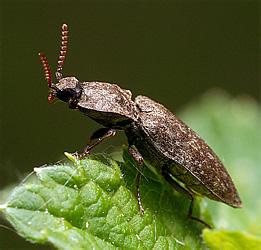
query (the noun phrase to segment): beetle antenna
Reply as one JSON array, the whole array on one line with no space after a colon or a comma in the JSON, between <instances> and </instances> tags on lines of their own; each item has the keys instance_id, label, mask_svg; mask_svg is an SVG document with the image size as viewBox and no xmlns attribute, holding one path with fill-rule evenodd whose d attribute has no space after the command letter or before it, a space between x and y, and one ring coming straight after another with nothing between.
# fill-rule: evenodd
<instances>
[{"instance_id":1,"label":"beetle antenna","mask_svg":"<svg viewBox=\"0 0 261 250\"><path fill-rule=\"evenodd\" d=\"M41 52L40 54L39 52L39 55L43 64L45 72L45 76L48 83L49 88L51 88L51 84L52 82L50 68L47 60L45 54Z\"/></svg>"},{"instance_id":2,"label":"beetle antenna","mask_svg":"<svg viewBox=\"0 0 261 250\"><path fill-rule=\"evenodd\" d=\"M58 66L56 74L56 77L59 81L62 77L62 75L61 73L62 69L66 54L67 50L68 31L68 26L67 24L63 24L62 27L62 39L61 44L62 44L59 58L60 60L58 62Z\"/></svg>"}]
</instances>

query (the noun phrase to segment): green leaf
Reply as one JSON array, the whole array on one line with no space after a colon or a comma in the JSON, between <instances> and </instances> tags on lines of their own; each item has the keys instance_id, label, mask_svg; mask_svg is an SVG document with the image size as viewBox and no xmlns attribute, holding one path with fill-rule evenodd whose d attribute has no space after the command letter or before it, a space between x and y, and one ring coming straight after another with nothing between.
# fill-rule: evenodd
<instances>
[{"instance_id":1,"label":"green leaf","mask_svg":"<svg viewBox=\"0 0 261 250\"><path fill-rule=\"evenodd\" d=\"M220 230L212 230L204 229L203 234L203 236L209 248L214 250L217 249L231 250L236 249L240 250L241 248L242 250L249 249L261 249L261 239L245 233L238 231L230 231L222 229Z\"/></svg>"},{"instance_id":2,"label":"green leaf","mask_svg":"<svg viewBox=\"0 0 261 250\"><path fill-rule=\"evenodd\" d=\"M50 242L58 248L74 249L113 248L118 247L135 249L140 248L204 248L201 232L204 227L200 223L187 219L189 200L176 193L155 169L151 170L145 165L140 185L140 194L145 213L139 214L140 209L137 202L135 182L138 165L130 156L125 148L123 154L124 162L118 162L105 155L94 155L82 160L77 159L68 154L67 155L75 164L56 165L46 167L34 168L40 183L38 184L25 184L16 188L13 192L4 210L9 219L20 235L33 242L43 243ZM211 223L207 210L203 212L201 217L200 207L205 208L202 204L196 203L195 210L195 216L203 218Z\"/></svg>"}]
</instances>

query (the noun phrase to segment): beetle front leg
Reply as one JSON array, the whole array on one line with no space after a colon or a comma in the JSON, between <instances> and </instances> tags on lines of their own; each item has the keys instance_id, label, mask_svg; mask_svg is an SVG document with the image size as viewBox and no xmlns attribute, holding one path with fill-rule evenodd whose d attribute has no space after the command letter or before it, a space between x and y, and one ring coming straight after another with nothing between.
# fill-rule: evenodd
<instances>
[{"instance_id":1,"label":"beetle front leg","mask_svg":"<svg viewBox=\"0 0 261 250\"><path fill-rule=\"evenodd\" d=\"M92 135L88 141L87 145L85 148L83 153L82 154L74 153L73 155L77 157L78 158L83 158L95 147L99 144L106 139L110 138L111 137L115 136L116 132L115 129L103 128L99 128L101 129L96 130ZM96 139L98 139L96 143L91 144L91 142Z\"/></svg>"},{"instance_id":2,"label":"beetle front leg","mask_svg":"<svg viewBox=\"0 0 261 250\"><path fill-rule=\"evenodd\" d=\"M135 161L139 162L139 169L138 173L136 177L135 183L137 190L137 196L138 204L141 210L139 214L145 213L144 212L144 210L142 206L140 197L139 184L143 167L143 158L141 154L135 149L130 146L128 147L128 151Z\"/></svg>"}]
</instances>

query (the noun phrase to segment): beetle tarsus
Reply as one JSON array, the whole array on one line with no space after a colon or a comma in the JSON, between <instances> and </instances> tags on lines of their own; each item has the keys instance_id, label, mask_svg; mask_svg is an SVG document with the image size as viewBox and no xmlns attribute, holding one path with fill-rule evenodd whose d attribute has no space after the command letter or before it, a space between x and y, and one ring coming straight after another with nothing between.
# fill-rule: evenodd
<instances>
[{"instance_id":1,"label":"beetle tarsus","mask_svg":"<svg viewBox=\"0 0 261 250\"><path fill-rule=\"evenodd\" d=\"M201 223L210 229L215 229L212 227L202 220L201 220L198 218L192 216L192 214L194 206L194 199L192 195L191 196L191 201L189 209L188 218L196 221Z\"/></svg>"},{"instance_id":2,"label":"beetle tarsus","mask_svg":"<svg viewBox=\"0 0 261 250\"><path fill-rule=\"evenodd\" d=\"M73 153L72 155L78 159L81 159L87 156L90 152L91 151L85 151L81 154L78 154L78 152Z\"/></svg>"}]
</instances>

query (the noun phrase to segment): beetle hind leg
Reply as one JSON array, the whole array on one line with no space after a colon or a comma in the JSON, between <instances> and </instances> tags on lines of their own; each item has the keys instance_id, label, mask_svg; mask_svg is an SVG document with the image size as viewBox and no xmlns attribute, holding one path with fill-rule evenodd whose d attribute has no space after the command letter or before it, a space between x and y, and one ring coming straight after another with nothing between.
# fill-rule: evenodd
<instances>
[{"instance_id":1,"label":"beetle hind leg","mask_svg":"<svg viewBox=\"0 0 261 250\"><path fill-rule=\"evenodd\" d=\"M191 196L192 198L189 209L188 218L189 218L193 220L197 221L201 223L210 229L213 229L213 227L212 227L206 223L204 221L192 216L192 214L194 206L194 199L192 195Z\"/></svg>"},{"instance_id":2,"label":"beetle hind leg","mask_svg":"<svg viewBox=\"0 0 261 250\"><path fill-rule=\"evenodd\" d=\"M190 200L191 200L190 206L189 207L188 218L199 222L201 223L210 229L214 229L213 228L203 221L197 218L192 216L194 205L194 199L191 193L176 182L168 173L163 171L162 174L167 182L176 190Z\"/></svg>"}]
</instances>

